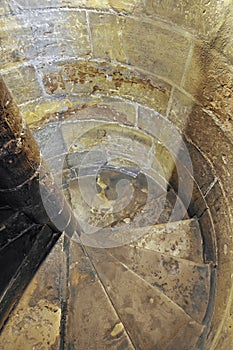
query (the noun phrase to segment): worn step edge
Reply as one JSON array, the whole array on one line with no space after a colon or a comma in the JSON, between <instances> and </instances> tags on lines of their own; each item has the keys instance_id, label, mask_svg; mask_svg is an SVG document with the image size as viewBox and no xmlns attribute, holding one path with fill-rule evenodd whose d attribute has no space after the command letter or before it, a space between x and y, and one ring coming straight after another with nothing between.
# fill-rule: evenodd
<instances>
[{"instance_id":1,"label":"worn step edge","mask_svg":"<svg viewBox=\"0 0 233 350\"><path fill-rule=\"evenodd\" d=\"M205 325L201 324L188 315L180 306L175 303L157 288L153 288L150 283L149 283L135 273L131 270L124 264L120 262L114 257L110 254L108 253L109 257L115 261L125 269L132 275L136 277L140 282L151 289L156 291L156 293L166 300L173 308L182 314L189 320L187 324L182 326L182 329L188 325L188 324L192 324L200 330L198 334L198 338L202 335L205 328ZM90 258L93 263L94 267L98 274L99 279L100 279L102 284L105 286L105 291L106 289L105 282L102 281L101 274L99 274L98 270L98 256L96 261L96 258L95 249L88 248L88 254ZM110 296L108 292L107 293L109 298L117 311L118 315L119 313L118 308L111 296ZM131 334L131 331L127 327L124 320L123 319L121 314L120 317L123 321L122 321L126 329L128 329L129 334ZM170 340L169 342L167 345L170 345Z\"/></svg>"},{"instance_id":2,"label":"worn step edge","mask_svg":"<svg viewBox=\"0 0 233 350\"><path fill-rule=\"evenodd\" d=\"M148 279L147 281L146 275L144 278L140 271L134 271L130 265L130 262L124 259L124 253L122 261L121 256L118 255L117 250L121 248L112 248L108 249L108 253L112 256L119 262L125 266L131 271L137 275L141 279L150 284L155 288L160 290L164 294L176 304L182 308L184 312L196 321L201 324L203 323L209 303L211 284L210 286L211 272L211 264L197 264L191 261L184 259L173 257L168 256L168 258L172 258L173 260L178 262L182 264L185 269L186 265L189 269L193 267L202 268L206 271L207 278L206 279L207 285L205 289L205 293L206 299L205 297L206 307L205 307L204 303L198 313L196 309L192 309L183 303L182 307L181 300L177 302L170 294L169 290L166 291L166 286L164 291L162 288L162 284L160 287L159 283L152 284ZM167 256L158 252L154 252L141 248L136 247L136 249L136 250L141 251L150 252L156 254L158 258L162 261L162 258ZM174 275L171 275L171 278L166 278L166 284L172 284L172 278L174 278ZM130 246L133 251L135 248ZM202 282L205 283L205 281ZM181 269L182 271L182 266ZM152 277L152 272L151 275ZM190 276L191 278L191 273Z\"/></svg>"},{"instance_id":3,"label":"worn step edge","mask_svg":"<svg viewBox=\"0 0 233 350\"><path fill-rule=\"evenodd\" d=\"M200 264L204 263L203 254L203 243L201 233L198 222L199 221L195 218L178 221L165 223L142 227L137 228L133 228L135 235L140 235L141 231L146 232L142 236L129 245L141 247L146 249L159 252L159 253L171 255L171 256L184 259L195 262ZM161 249L161 245L157 244L157 247L153 247L153 242L156 236L163 235L163 236L167 235L167 239L172 238L176 235L178 236L180 230L182 230L185 235L188 239L188 244L189 252L184 253L175 251L175 240L173 249L170 248L167 252L165 249ZM191 250L195 247L195 252ZM185 244L185 245L187 249L187 244ZM172 249L174 252L172 255ZM191 235L193 231L193 236ZM196 233L194 231L195 229Z\"/></svg>"}]
</instances>

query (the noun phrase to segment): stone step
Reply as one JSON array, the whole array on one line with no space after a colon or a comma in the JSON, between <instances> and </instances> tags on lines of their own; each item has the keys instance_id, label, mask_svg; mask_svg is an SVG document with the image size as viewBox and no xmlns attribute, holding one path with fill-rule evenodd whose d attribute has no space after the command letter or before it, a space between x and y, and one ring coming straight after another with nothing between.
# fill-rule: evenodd
<instances>
[{"instance_id":1,"label":"stone step","mask_svg":"<svg viewBox=\"0 0 233 350\"><path fill-rule=\"evenodd\" d=\"M179 305L185 312L198 322L201 324L205 316L208 305L210 290L210 267L207 265L194 263L188 260L178 258L169 256L143 248L127 246L118 247L106 250L128 268L156 288L158 288L175 303Z\"/></svg>"},{"instance_id":2,"label":"stone step","mask_svg":"<svg viewBox=\"0 0 233 350\"><path fill-rule=\"evenodd\" d=\"M1 333L1 350L13 350L48 349L60 349L60 328L62 312L62 301L63 296L61 291L61 287L64 283L66 273L66 269L63 248L63 237L61 237L52 249L47 257L34 276L21 298L18 304L12 313L8 322Z\"/></svg>"},{"instance_id":3,"label":"stone step","mask_svg":"<svg viewBox=\"0 0 233 350\"><path fill-rule=\"evenodd\" d=\"M3 324L9 315L9 313L18 301L24 290L36 272L38 267L52 247L60 235L53 232L47 225L42 226L42 225L35 224L23 233L24 234L14 241L1 251L0 260L1 281L0 288L0 329L3 325Z\"/></svg>"},{"instance_id":4,"label":"stone step","mask_svg":"<svg viewBox=\"0 0 233 350\"><path fill-rule=\"evenodd\" d=\"M99 349L103 350L114 349L135 349L125 330L124 326L121 321L98 277L89 259L80 245L71 241L69 259L70 268L69 275L67 311L65 338L65 349Z\"/></svg>"},{"instance_id":5,"label":"stone step","mask_svg":"<svg viewBox=\"0 0 233 350\"><path fill-rule=\"evenodd\" d=\"M5 210L0 212L0 250L5 248L7 245L11 243L21 235L31 226L33 225L33 223L24 213L16 211L14 211L11 209L7 209Z\"/></svg>"},{"instance_id":6,"label":"stone step","mask_svg":"<svg viewBox=\"0 0 233 350\"><path fill-rule=\"evenodd\" d=\"M191 349L196 343L205 328L194 320L164 294L160 290L155 288L149 283L130 270L108 253L106 249L87 248L99 277L106 291L122 322L125 326L133 342L136 349L145 350L155 349L162 350L169 349L178 350L182 344L182 348L186 350ZM182 335L182 343L179 340ZM172 344L172 349L169 345Z\"/></svg>"},{"instance_id":7,"label":"stone step","mask_svg":"<svg viewBox=\"0 0 233 350\"><path fill-rule=\"evenodd\" d=\"M143 174L140 174L131 182L124 185L121 181L121 174L110 174L110 183L101 177L97 179L96 176L86 176L78 180L73 180L69 182L69 187L66 191L68 201L71 203L71 206L83 231L89 234L107 228L105 231L97 232L100 238L102 234L111 235L111 229L114 233L119 228L125 231L132 227L133 231L137 227L142 227L155 224L168 222L172 212L175 203L177 200L180 214L184 212L184 208L174 191L170 188L164 192L164 189L158 188L157 184L152 180L145 179ZM120 188L116 187L119 183L123 186ZM189 218L186 213L185 218ZM106 240L103 239L103 245Z\"/></svg>"},{"instance_id":8,"label":"stone step","mask_svg":"<svg viewBox=\"0 0 233 350\"><path fill-rule=\"evenodd\" d=\"M135 237L140 237L132 243L132 246L144 248L175 257L183 258L198 263L203 263L203 243L198 221L198 220L194 218L185 220L157 225L139 228L135 228L134 231Z\"/></svg>"},{"instance_id":9,"label":"stone step","mask_svg":"<svg viewBox=\"0 0 233 350\"><path fill-rule=\"evenodd\" d=\"M5 289L9 284L11 280L17 273L17 271L25 258L30 251L33 245L36 240L36 236L41 229L41 225L33 224L23 231L22 235L18 236L11 244L5 245L3 249L1 249L0 262L1 279L0 290L0 296L2 295Z\"/></svg>"}]
</instances>

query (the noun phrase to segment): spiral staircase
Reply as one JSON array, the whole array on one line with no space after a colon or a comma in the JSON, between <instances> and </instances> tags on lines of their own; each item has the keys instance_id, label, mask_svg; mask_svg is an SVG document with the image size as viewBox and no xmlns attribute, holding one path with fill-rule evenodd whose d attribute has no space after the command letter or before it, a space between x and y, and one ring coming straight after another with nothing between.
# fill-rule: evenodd
<instances>
[{"instance_id":1,"label":"spiral staircase","mask_svg":"<svg viewBox=\"0 0 233 350\"><path fill-rule=\"evenodd\" d=\"M233 170L232 129L232 56L232 23L233 9L231 1L220 0L202 1L103 0L2 0L0 4L0 269L0 350L100 350L105 349L176 350L230 350L232 346L233 285L232 182Z\"/></svg>"},{"instance_id":2,"label":"spiral staircase","mask_svg":"<svg viewBox=\"0 0 233 350\"><path fill-rule=\"evenodd\" d=\"M77 232L64 233L54 246L33 279L2 334L2 349L62 348L67 349L170 349L196 349L200 346L207 330L214 291L212 283L213 263L205 261L202 236L197 217L190 217L185 206L174 190L163 177L162 163L159 167L152 155L155 148L155 139L136 128L129 128L113 123L95 122L92 128L90 121L83 121L80 135L80 122L73 117L59 124L50 124L40 129L35 135L40 148L77 219L78 225ZM23 229L15 223L19 221L18 213L6 217L4 226L12 228L14 224L19 232ZM33 224L23 232L23 238L27 249L28 230L32 231ZM177 221L171 220L175 204ZM151 164L156 164L155 171L151 171ZM42 311L43 304L46 308L46 312ZM148 161L150 166L143 167ZM109 151L103 154L100 150Z\"/></svg>"}]
</instances>

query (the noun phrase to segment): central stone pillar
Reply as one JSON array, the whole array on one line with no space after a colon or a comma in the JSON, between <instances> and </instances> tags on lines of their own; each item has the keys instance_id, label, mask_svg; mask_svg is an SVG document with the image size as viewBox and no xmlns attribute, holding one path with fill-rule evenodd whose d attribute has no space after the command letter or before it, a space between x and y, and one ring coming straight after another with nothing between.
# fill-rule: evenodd
<instances>
[{"instance_id":1,"label":"central stone pillar","mask_svg":"<svg viewBox=\"0 0 233 350\"><path fill-rule=\"evenodd\" d=\"M1 201L25 213L36 223L43 224L48 224L55 231L64 231L71 223L74 228L74 218L62 192L56 184L46 163L41 156L40 150L35 140L33 135L23 119L19 110L5 84L2 78L0 78L0 176L0 193ZM51 208L51 215L45 210L45 202L47 203L46 208Z\"/></svg>"}]
</instances>

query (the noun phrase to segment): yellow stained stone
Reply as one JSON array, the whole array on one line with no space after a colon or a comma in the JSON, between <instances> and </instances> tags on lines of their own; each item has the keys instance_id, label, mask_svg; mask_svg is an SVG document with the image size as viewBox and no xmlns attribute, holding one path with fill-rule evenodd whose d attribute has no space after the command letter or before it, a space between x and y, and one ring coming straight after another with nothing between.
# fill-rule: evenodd
<instances>
[{"instance_id":1,"label":"yellow stained stone","mask_svg":"<svg viewBox=\"0 0 233 350\"><path fill-rule=\"evenodd\" d=\"M59 337L60 327L61 309L48 301L42 299L35 306L22 308L18 311L14 318L10 319L1 337L1 350L30 350L36 348L40 345L40 349L46 349L51 348L55 343L57 338Z\"/></svg>"},{"instance_id":2,"label":"yellow stained stone","mask_svg":"<svg viewBox=\"0 0 233 350\"><path fill-rule=\"evenodd\" d=\"M114 337L118 336L118 335L124 331L124 327L122 323L119 323L115 325L111 333L111 336Z\"/></svg>"}]
</instances>

